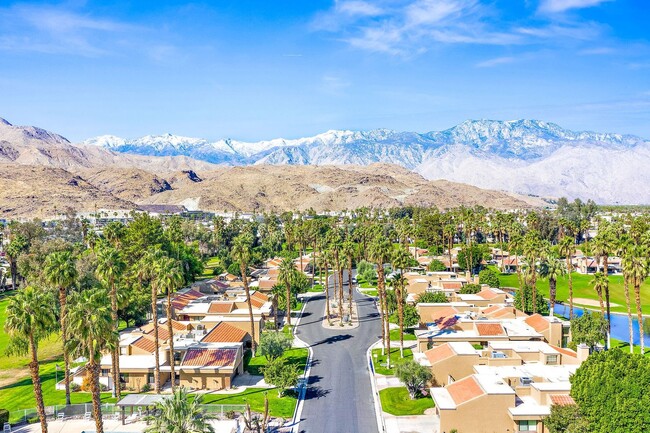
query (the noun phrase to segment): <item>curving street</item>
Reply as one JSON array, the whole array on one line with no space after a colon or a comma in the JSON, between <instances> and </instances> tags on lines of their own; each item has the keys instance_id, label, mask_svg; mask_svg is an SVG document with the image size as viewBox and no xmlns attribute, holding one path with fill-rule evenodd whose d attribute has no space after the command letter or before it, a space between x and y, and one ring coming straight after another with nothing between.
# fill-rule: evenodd
<instances>
[{"instance_id":1,"label":"curving street","mask_svg":"<svg viewBox=\"0 0 650 433\"><path fill-rule=\"evenodd\" d=\"M325 307L325 294L313 297L307 304L297 330L297 336L312 347L313 357L304 404L300 419L299 431L307 433L345 432L374 433L378 430L366 356L367 348L381 337L381 331L379 315L373 299L353 291L357 304L360 326L353 329L332 330L323 328L322 323ZM330 278L330 296L335 297L332 290L334 279ZM347 297L347 286L343 287ZM343 279L347 281L347 273Z\"/></svg>"}]
</instances>

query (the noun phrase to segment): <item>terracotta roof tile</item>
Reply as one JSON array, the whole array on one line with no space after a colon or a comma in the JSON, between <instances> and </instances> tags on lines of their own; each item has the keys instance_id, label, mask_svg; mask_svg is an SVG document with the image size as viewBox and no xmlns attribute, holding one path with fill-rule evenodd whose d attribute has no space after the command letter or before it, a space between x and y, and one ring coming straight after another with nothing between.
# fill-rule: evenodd
<instances>
[{"instance_id":1,"label":"terracotta roof tile","mask_svg":"<svg viewBox=\"0 0 650 433\"><path fill-rule=\"evenodd\" d=\"M500 305L493 305L483 310L482 311L483 314L489 314L494 312L502 308Z\"/></svg>"},{"instance_id":2,"label":"terracotta roof tile","mask_svg":"<svg viewBox=\"0 0 650 433\"><path fill-rule=\"evenodd\" d=\"M224 314L232 312L235 308L235 302L212 302L209 307L208 313L213 314Z\"/></svg>"},{"instance_id":3,"label":"terracotta roof tile","mask_svg":"<svg viewBox=\"0 0 650 433\"><path fill-rule=\"evenodd\" d=\"M203 343L230 342L241 342L248 334L247 332L234 326L223 322L218 323L202 340Z\"/></svg>"},{"instance_id":4,"label":"terracotta roof tile","mask_svg":"<svg viewBox=\"0 0 650 433\"><path fill-rule=\"evenodd\" d=\"M456 308L449 306L450 307L445 307L433 312L430 317L434 323L439 320L444 318L458 314L459 312Z\"/></svg>"},{"instance_id":5,"label":"terracotta roof tile","mask_svg":"<svg viewBox=\"0 0 650 433\"><path fill-rule=\"evenodd\" d=\"M209 367L214 367L233 366L234 364L237 353L237 349L233 348L224 348L220 349L188 349L180 366Z\"/></svg>"},{"instance_id":6,"label":"terracotta roof tile","mask_svg":"<svg viewBox=\"0 0 650 433\"><path fill-rule=\"evenodd\" d=\"M182 310L186 306L193 300L200 298L205 295L195 290L190 290L183 293L177 293L175 297L172 300L172 307L177 310Z\"/></svg>"},{"instance_id":7,"label":"terracotta roof tile","mask_svg":"<svg viewBox=\"0 0 650 433\"><path fill-rule=\"evenodd\" d=\"M427 358L432 365L437 362L446 359L455 355L455 353L452 349L450 345L445 343L439 346L436 346L428 350L424 353Z\"/></svg>"},{"instance_id":8,"label":"terracotta roof tile","mask_svg":"<svg viewBox=\"0 0 650 433\"><path fill-rule=\"evenodd\" d=\"M486 300L491 300L499 296L500 295L490 289L483 289L476 295Z\"/></svg>"},{"instance_id":9,"label":"terracotta roof tile","mask_svg":"<svg viewBox=\"0 0 650 433\"><path fill-rule=\"evenodd\" d=\"M452 398L457 405L459 405L485 394L485 393L473 376L470 376L466 378L448 385L446 388Z\"/></svg>"},{"instance_id":10,"label":"terracotta roof tile","mask_svg":"<svg viewBox=\"0 0 650 433\"><path fill-rule=\"evenodd\" d=\"M548 329L550 325L548 321L541 316L541 315L537 313L532 315L525 319L525 323L532 327L535 331L540 332Z\"/></svg>"},{"instance_id":11,"label":"terracotta roof tile","mask_svg":"<svg viewBox=\"0 0 650 433\"><path fill-rule=\"evenodd\" d=\"M505 332L501 324L495 323L476 323L475 326L477 331L480 336L494 336L505 335Z\"/></svg>"},{"instance_id":12,"label":"terracotta roof tile","mask_svg":"<svg viewBox=\"0 0 650 433\"><path fill-rule=\"evenodd\" d=\"M564 355L569 356L576 358L577 358L577 353L571 349L558 347L559 346L550 345L551 347L559 352Z\"/></svg>"},{"instance_id":13,"label":"terracotta roof tile","mask_svg":"<svg viewBox=\"0 0 650 433\"><path fill-rule=\"evenodd\" d=\"M462 283L460 282L442 282L441 284L443 289L461 289L462 287Z\"/></svg>"},{"instance_id":14,"label":"terracotta roof tile","mask_svg":"<svg viewBox=\"0 0 650 433\"><path fill-rule=\"evenodd\" d=\"M140 349L148 353L154 353L155 349L155 341L152 335L151 338L147 335L141 337L137 340L131 344L131 345Z\"/></svg>"},{"instance_id":15,"label":"terracotta roof tile","mask_svg":"<svg viewBox=\"0 0 650 433\"><path fill-rule=\"evenodd\" d=\"M550 396L551 401L553 405L566 406L571 405L575 405L576 403L573 398L569 395L561 394L555 394Z\"/></svg>"}]
</instances>

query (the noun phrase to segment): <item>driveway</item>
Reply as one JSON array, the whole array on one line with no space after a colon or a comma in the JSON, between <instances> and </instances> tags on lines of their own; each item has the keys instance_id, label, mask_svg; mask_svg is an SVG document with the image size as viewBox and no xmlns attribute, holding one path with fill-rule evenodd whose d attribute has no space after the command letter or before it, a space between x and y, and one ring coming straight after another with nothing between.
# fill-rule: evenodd
<instances>
[{"instance_id":1,"label":"driveway","mask_svg":"<svg viewBox=\"0 0 650 433\"><path fill-rule=\"evenodd\" d=\"M369 346L378 340L381 336L380 318L373 299L359 294L354 290L354 298L357 302L360 326L354 329L331 330L322 327L325 305L325 294L315 297L308 302L297 330L297 336L311 346L313 351L313 359L299 427L301 432L310 433L340 433L347 432L374 433L378 431L367 363L366 352ZM330 278L330 295L334 298L333 287L334 279ZM347 283L347 272L343 279ZM348 287L344 286L346 297Z\"/></svg>"}]
</instances>

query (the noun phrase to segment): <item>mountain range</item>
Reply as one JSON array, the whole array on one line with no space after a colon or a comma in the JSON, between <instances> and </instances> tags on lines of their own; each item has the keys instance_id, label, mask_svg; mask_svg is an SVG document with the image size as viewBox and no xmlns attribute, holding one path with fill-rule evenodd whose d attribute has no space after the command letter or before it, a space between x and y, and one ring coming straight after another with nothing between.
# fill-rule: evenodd
<instances>
[{"instance_id":1,"label":"mountain range","mask_svg":"<svg viewBox=\"0 0 650 433\"><path fill-rule=\"evenodd\" d=\"M161 156L139 155L117 152L106 142L106 147L71 143L60 135L32 126L15 126L0 118L0 218L22 218L49 217L67 210L90 211L97 209L132 209L144 204L183 204L189 209L223 212L277 211L294 210L338 211L360 207L386 208L407 205L444 208L479 205L500 209L518 209L544 205L543 201L443 180L431 181L414 172L394 164L303 166L259 164L243 166L214 164L189 157L179 152ZM186 150L192 147L189 141L168 137L167 144L150 146L153 154L169 146ZM265 145L256 147L242 146L239 155L254 154Z\"/></svg>"},{"instance_id":2,"label":"mountain range","mask_svg":"<svg viewBox=\"0 0 650 433\"><path fill-rule=\"evenodd\" d=\"M552 123L535 120L498 121L492 120L468 120L447 130L422 133L378 129L367 131L332 130L311 137L296 139L277 139L254 142L245 142L229 139L215 141L171 135L150 135L133 140L107 135L86 140L82 144L86 147L98 147L123 154L190 158L220 165L329 165L389 163L396 164L420 174L428 180L442 179L470 184L475 186L537 196L592 199L600 203L650 204L650 191L645 186L645 171L650 161L650 141L632 135L571 131Z\"/></svg>"}]
</instances>

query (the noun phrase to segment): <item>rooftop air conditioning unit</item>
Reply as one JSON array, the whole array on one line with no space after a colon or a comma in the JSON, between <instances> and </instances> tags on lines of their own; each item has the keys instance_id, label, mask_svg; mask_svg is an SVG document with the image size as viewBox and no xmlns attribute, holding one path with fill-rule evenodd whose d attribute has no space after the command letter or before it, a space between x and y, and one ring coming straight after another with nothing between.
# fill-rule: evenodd
<instances>
[{"instance_id":1,"label":"rooftop air conditioning unit","mask_svg":"<svg viewBox=\"0 0 650 433\"><path fill-rule=\"evenodd\" d=\"M528 386L533 383L533 379L529 377L521 377L521 385L524 386Z\"/></svg>"}]
</instances>

